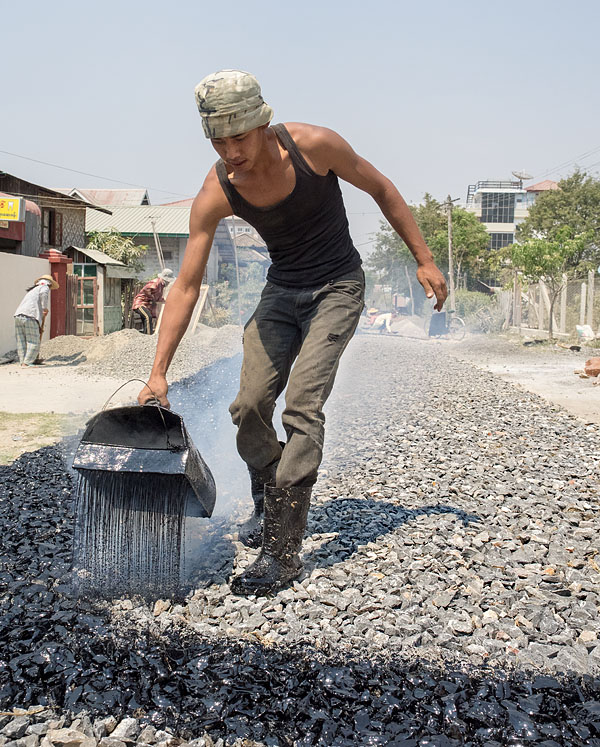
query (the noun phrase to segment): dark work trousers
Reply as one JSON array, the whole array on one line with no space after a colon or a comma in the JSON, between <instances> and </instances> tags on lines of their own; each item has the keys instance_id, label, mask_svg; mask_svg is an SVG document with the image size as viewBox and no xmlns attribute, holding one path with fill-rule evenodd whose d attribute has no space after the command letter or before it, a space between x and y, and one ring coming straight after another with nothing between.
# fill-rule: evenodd
<instances>
[{"instance_id":1,"label":"dark work trousers","mask_svg":"<svg viewBox=\"0 0 600 747\"><path fill-rule=\"evenodd\" d=\"M143 332L148 335L153 334L153 319L152 314L149 308L141 306L136 311L140 317L142 321L143 325Z\"/></svg>"},{"instance_id":2,"label":"dark work trousers","mask_svg":"<svg viewBox=\"0 0 600 747\"><path fill-rule=\"evenodd\" d=\"M234 423L238 426L237 443L239 454L248 465L259 471L280 458L276 476L276 487L312 486L316 482L324 441L324 421L323 406L331 391L341 355L356 329L364 304L364 272L359 268L322 286L300 289L285 288L268 282L263 290L259 304L245 327L243 341L244 350L239 393L229 409ZM287 442L282 452L272 421L275 402L287 385L282 420L287 436Z\"/></svg>"}]
</instances>

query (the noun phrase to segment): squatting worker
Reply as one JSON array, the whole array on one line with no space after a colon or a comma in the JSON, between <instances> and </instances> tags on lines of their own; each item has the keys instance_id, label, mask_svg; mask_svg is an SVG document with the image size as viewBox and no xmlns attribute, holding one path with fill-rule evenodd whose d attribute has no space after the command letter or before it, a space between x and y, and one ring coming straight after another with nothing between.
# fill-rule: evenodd
<instances>
[{"instance_id":1,"label":"squatting worker","mask_svg":"<svg viewBox=\"0 0 600 747\"><path fill-rule=\"evenodd\" d=\"M21 366L26 367L34 366L39 353L44 323L49 312L50 292L59 288L59 284L49 275L43 275L36 280L33 286L29 287L25 295L14 314L18 358Z\"/></svg>"},{"instance_id":2,"label":"squatting worker","mask_svg":"<svg viewBox=\"0 0 600 747\"><path fill-rule=\"evenodd\" d=\"M251 224L265 240L272 260L261 299L244 332L244 353L239 394L229 409L238 431L237 449L249 468L255 512L239 536L245 544L263 547L255 563L230 583L233 593L261 594L276 590L301 574L299 553L306 525L311 492L322 456L324 432L323 405L330 394L341 355L354 332L363 308L364 280L360 257L352 242L338 180L343 179L371 195L417 259L417 277L430 298L436 295L436 308L441 309L447 294L445 282L404 200L389 179L360 157L340 135L326 128L298 123L270 125L272 110L263 100L258 82L250 73L227 69L203 78L196 88L196 98L205 134L220 157L209 173L191 208L190 234L181 271L167 299L149 387L167 405L167 369L194 309L217 222L233 213ZM272 423L274 403L287 384L286 403L283 420L288 442L280 444ZM146 387L138 396L141 404L153 396Z\"/></svg>"},{"instance_id":3,"label":"squatting worker","mask_svg":"<svg viewBox=\"0 0 600 747\"><path fill-rule=\"evenodd\" d=\"M156 278L146 283L140 291L135 295L132 305L132 310L137 312L142 321L144 334L152 334L154 330L154 321L157 316L157 303L164 303L164 291L166 286L174 280L173 270L166 268L160 272Z\"/></svg>"}]
</instances>

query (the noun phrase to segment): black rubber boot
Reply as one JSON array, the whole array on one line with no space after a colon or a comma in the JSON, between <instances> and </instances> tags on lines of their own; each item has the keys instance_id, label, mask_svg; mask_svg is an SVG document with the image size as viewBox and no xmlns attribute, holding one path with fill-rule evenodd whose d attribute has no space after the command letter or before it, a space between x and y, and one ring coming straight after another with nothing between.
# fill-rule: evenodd
<instances>
[{"instance_id":1,"label":"black rubber boot","mask_svg":"<svg viewBox=\"0 0 600 747\"><path fill-rule=\"evenodd\" d=\"M251 493L254 504L254 511L250 518L241 525L238 531L238 538L241 543L248 547L255 549L260 547L262 543L263 531L264 497L266 483L274 483L279 459L274 462L261 470L256 470L248 465L251 483Z\"/></svg>"},{"instance_id":2,"label":"black rubber boot","mask_svg":"<svg viewBox=\"0 0 600 747\"><path fill-rule=\"evenodd\" d=\"M266 485L264 499L264 532L262 548L257 560L242 574L233 578L231 582L232 593L244 595L263 595L276 591L295 579L301 574L303 567L298 554L302 543L306 526L312 487L277 488L271 485Z\"/></svg>"}]
</instances>

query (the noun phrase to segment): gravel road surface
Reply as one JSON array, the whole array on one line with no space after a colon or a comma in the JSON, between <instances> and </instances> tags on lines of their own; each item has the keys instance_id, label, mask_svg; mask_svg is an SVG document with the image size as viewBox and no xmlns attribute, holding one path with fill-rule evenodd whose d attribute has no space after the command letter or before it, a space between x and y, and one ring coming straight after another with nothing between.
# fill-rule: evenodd
<instances>
[{"instance_id":1,"label":"gravel road surface","mask_svg":"<svg viewBox=\"0 0 600 747\"><path fill-rule=\"evenodd\" d=\"M240 358L219 361L173 387L172 407L183 414L193 438L213 470L220 490L214 518L189 524L187 586L179 600L74 600L69 580L72 476L63 464L72 446L26 454L1 472L4 491L0 505L6 543L2 549L0 640L0 708L48 709L0 717L0 738L21 747L81 744L121 747L130 742L170 745L176 737L199 745L434 745L487 744L600 745L600 580L598 490L599 481L598 424L586 424L530 393L449 354L449 347L390 337L356 337L348 348L327 413L327 453L315 491L304 548L305 576L269 599L232 597L226 580L256 556L235 541L235 523L249 508L244 470L236 456L226 406L235 392Z\"/></svg>"}]
</instances>

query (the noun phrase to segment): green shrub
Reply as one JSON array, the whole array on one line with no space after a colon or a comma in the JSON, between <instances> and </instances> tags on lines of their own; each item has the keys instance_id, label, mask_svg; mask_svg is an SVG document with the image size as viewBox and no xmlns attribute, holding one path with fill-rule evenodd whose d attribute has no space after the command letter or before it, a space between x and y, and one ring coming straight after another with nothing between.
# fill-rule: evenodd
<instances>
[{"instance_id":1,"label":"green shrub","mask_svg":"<svg viewBox=\"0 0 600 747\"><path fill-rule=\"evenodd\" d=\"M457 290L455 293L456 309L457 315L463 318L467 318L473 315L481 309L486 308L493 311L496 306L496 300L495 296L486 294L481 292L464 290Z\"/></svg>"},{"instance_id":2,"label":"green shrub","mask_svg":"<svg viewBox=\"0 0 600 747\"><path fill-rule=\"evenodd\" d=\"M221 327L233 323L231 315L228 309L218 306L213 306L213 309L206 307L201 318L201 322L207 326L216 327Z\"/></svg>"}]
</instances>

